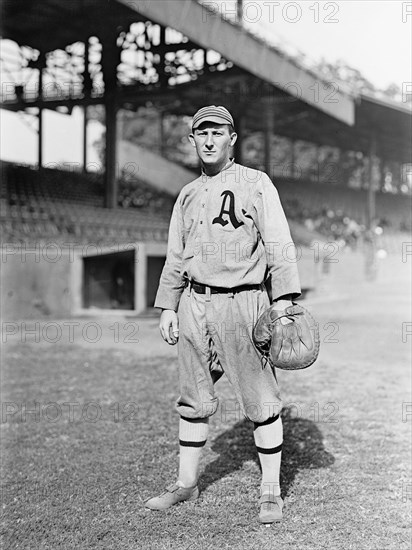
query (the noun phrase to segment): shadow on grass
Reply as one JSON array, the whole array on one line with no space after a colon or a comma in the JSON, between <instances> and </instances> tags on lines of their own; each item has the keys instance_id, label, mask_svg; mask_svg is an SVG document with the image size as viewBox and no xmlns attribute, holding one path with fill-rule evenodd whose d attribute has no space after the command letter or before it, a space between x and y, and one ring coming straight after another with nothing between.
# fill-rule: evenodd
<instances>
[{"instance_id":1,"label":"shadow on grass","mask_svg":"<svg viewBox=\"0 0 412 550\"><path fill-rule=\"evenodd\" d=\"M281 478L282 496L287 496L297 474L300 470L322 468L332 465L336 459L324 449L323 436L316 423L310 420L296 417L296 409L289 407L285 407L282 412L284 439L282 454ZM259 465L259 460L254 444L252 422L245 420L238 423L230 430L220 435L214 442L211 449L220 455L216 460L208 464L200 479L200 487L202 491L218 480L235 471L241 469L244 462L253 460Z\"/></svg>"}]
</instances>

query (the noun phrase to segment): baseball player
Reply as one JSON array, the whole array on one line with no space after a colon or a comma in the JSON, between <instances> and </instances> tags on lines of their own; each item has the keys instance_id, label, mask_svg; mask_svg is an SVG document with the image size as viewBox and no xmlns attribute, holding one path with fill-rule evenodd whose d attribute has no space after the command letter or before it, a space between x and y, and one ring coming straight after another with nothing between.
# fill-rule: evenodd
<instances>
[{"instance_id":1,"label":"baseball player","mask_svg":"<svg viewBox=\"0 0 412 550\"><path fill-rule=\"evenodd\" d=\"M276 189L267 174L235 163L229 154L237 139L232 116L226 108L212 105L202 108L194 115L189 139L201 162L202 174L182 189L175 203L170 224L167 255L154 306L162 309L159 328L163 339L170 345L178 344L180 394L175 405L179 416L179 441L180 447L178 479L161 494L148 500L144 505L151 510L165 510L179 502L198 499L199 457L207 439L209 418L217 411L218 403L214 388L216 381L225 373L233 389L242 414L253 422L255 442L262 473L259 520L266 525L281 520L283 503L279 481L282 443L281 398L274 370L262 363L262 357L252 343L252 329L258 317L271 304L264 283L270 276L272 299L283 310L301 291L290 231Z\"/></svg>"}]
</instances>

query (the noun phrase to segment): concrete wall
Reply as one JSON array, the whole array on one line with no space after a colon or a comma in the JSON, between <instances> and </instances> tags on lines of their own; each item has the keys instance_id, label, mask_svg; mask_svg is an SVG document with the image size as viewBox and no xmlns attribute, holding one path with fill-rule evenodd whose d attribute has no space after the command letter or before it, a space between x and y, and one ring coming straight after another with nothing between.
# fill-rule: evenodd
<instances>
[{"instance_id":1,"label":"concrete wall","mask_svg":"<svg viewBox=\"0 0 412 550\"><path fill-rule=\"evenodd\" d=\"M166 256L166 243L131 243L114 247L100 248L91 246L64 248L55 244L31 249L15 245L7 245L3 247L1 257L1 309L3 321L48 317L57 318L84 315L106 314L113 315L117 310L87 309L83 308L82 299L83 277L84 270L83 257L120 251L133 248L136 250L135 261L135 310L118 310L121 315L135 315L146 310L147 290L147 257L156 257L160 260ZM317 287L323 264L322 257L315 263L315 250L302 246L297 263L303 289L313 289Z\"/></svg>"},{"instance_id":2,"label":"concrete wall","mask_svg":"<svg viewBox=\"0 0 412 550\"><path fill-rule=\"evenodd\" d=\"M12 244L4 245L1 251L1 285L0 292L2 321L48 317L55 318L83 315L107 314L112 316L117 310L83 309L82 299L84 267L83 257L107 254L131 249L135 249L135 308L131 310L118 310L121 315L135 315L146 310L147 265L147 256L166 257L166 243L130 243L107 247L99 247L92 245L65 247L55 244L43 245L38 244L33 248Z\"/></svg>"},{"instance_id":3,"label":"concrete wall","mask_svg":"<svg viewBox=\"0 0 412 550\"><path fill-rule=\"evenodd\" d=\"M7 249L3 247L1 257L1 309L3 321L18 319L37 318L46 316L61 317L70 316L72 299L71 290L70 273L72 264L69 251L54 247L43 248L38 245L33 249L8 245Z\"/></svg>"}]
</instances>

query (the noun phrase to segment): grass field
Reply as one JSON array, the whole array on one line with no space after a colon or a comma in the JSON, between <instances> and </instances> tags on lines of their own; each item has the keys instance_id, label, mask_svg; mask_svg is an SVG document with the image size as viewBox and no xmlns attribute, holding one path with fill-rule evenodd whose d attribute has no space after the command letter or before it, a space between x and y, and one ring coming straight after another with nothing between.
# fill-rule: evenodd
<instances>
[{"instance_id":1,"label":"grass field","mask_svg":"<svg viewBox=\"0 0 412 550\"><path fill-rule=\"evenodd\" d=\"M164 513L149 512L142 502L175 479L177 462L177 416L172 407L177 394L176 350L161 342L155 318L116 321L76 319L70 330L68 320L10 325L3 337L2 413L3 547L9 549L115 549L174 550L239 549L274 550L291 549L400 550L410 548L412 480L410 465L411 451L410 337L403 330L410 331L409 265L396 258L382 260L377 281L364 280L361 256L343 256L307 304L320 322L322 345L318 363L306 371L278 373L284 400L284 447L281 482L285 502L283 523L267 528L257 524L257 503L260 474L250 424L238 415L228 382L224 379L217 386L221 405L211 424L211 434L203 456L200 500L179 505Z\"/></svg>"}]
</instances>

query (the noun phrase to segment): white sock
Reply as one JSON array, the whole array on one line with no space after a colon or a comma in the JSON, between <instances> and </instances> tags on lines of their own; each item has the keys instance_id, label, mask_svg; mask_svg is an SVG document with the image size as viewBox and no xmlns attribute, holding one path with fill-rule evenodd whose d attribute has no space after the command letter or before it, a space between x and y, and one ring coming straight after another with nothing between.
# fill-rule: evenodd
<instances>
[{"instance_id":1,"label":"white sock","mask_svg":"<svg viewBox=\"0 0 412 550\"><path fill-rule=\"evenodd\" d=\"M192 487L196 485L199 477L199 466L201 454L208 437L209 422L209 418L191 420L181 417L179 425L179 441L180 445L178 485L182 487Z\"/></svg>"}]
</instances>

